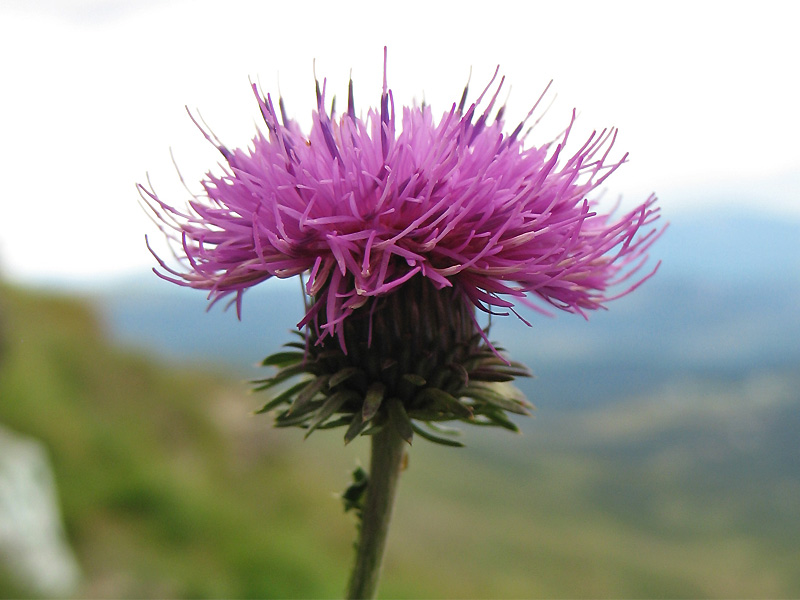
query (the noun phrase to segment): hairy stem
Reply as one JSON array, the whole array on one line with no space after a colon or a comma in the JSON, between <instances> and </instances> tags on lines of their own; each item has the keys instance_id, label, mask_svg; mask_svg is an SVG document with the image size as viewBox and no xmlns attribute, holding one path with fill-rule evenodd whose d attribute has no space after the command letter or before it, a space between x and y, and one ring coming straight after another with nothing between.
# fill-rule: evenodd
<instances>
[{"instance_id":1,"label":"hairy stem","mask_svg":"<svg viewBox=\"0 0 800 600\"><path fill-rule=\"evenodd\" d=\"M350 581L347 595L349 599L375 598L397 484L402 467L405 443L390 422L385 424L382 430L373 435L369 479L362 516L356 558Z\"/></svg>"}]
</instances>

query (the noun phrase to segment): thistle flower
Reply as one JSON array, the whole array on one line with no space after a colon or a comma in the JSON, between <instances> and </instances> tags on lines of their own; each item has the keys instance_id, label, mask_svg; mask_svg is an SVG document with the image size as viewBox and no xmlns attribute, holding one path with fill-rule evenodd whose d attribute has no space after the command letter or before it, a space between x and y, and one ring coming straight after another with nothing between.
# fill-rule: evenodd
<instances>
[{"instance_id":1,"label":"thistle flower","mask_svg":"<svg viewBox=\"0 0 800 600\"><path fill-rule=\"evenodd\" d=\"M449 288L483 311L508 312L518 302L538 306L531 299L570 312L581 313L602 307L608 299L627 293L652 274L645 275L614 297L607 290L637 273L657 232L648 228L658 215L654 197L618 219L599 212L588 197L627 157L608 162L617 130L594 133L575 151L566 151L575 117L558 140L539 146L525 147L527 119L505 134L502 106L492 115L504 80L494 85L498 72L474 103L467 105L467 91L436 121L430 105L403 107L401 116L397 115L384 64L384 80L379 109L370 109L364 119L356 112L351 79L346 112L325 111L325 85L317 88L317 108L309 136L304 135L297 122L287 117L281 98L276 109L272 98L253 87L267 130L258 132L250 149L230 149L204 132L227 162L221 175L209 173L203 183L205 195L193 199L184 213L161 201L154 192L141 187L144 196L185 256L186 271L178 271L161 262L160 276L181 285L208 290L213 301L234 293L238 311L244 290L273 277L285 278L309 272L306 290L313 301L299 327L320 322L318 316L325 313L320 337L337 336L344 349L344 321L372 298L388 295L415 277L424 277L438 290Z\"/></svg>"},{"instance_id":2,"label":"thistle flower","mask_svg":"<svg viewBox=\"0 0 800 600\"><path fill-rule=\"evenodd\" d=\"M345 425L345 443L366 433L373 436L369 478L361 471L343 497L346 509L355 509L362 523L348 596L354 599L374 595L396 486L403 459L403 441L410 443L415 434L445 445L460 445L437 423L452 420L517 430L507 413L528 414L530 403L508 383L530 372L522 365L509 361L478 324L476 309L492 314L515 312L515 303L551 307L585 315L612 298L630 292L656 271L637 276L659 231L652 226L658 215L655 196L620 218L598 212L590 194L626 160L609 160L617 131L594 132L576 151L566 151L575 115L560 138L542 146L526 145L527 123L543 98L509 134L504 131L504 106L495 107L504 81L497 72L476 100L468 105L468 89L437 121L429 105L404 107L399 117L386 78L386 53L380 106L361 117L356 110L351 80L345 114L325 110L325 83L316 86L317 108L307 137L279 103L252 86L267 128L253 139L252 148L232 150L204 131L226 160L221 174L206 175L203 196L196 196L183 212L163 202L153 191L140 186L141 195L181 254L184 270L174 269L159 259L159 276L184 286L208 290L212 303L232 293L239 312L244 291L268 279L308 275L303 289L311 300L297 330L300 338L263 361L278 372L255 383L273 394L260 412L277 411L277 426L300 426L308 431ZM627 286L614 297L609 290L627 280Z\"/></svg>"},{"instance_id":3,"label":"thistle flower","mask_svg":"<svg viewBox=\"0 0 800 600\"><path fill-rule=\"evenodd\" d=\"M430 105L404 107L399 117L386 79L386 54L380 108L368 110L365 119L357 115L351 79L346 112L325 111L325 83L316 87L317 106L309 136L286 113L282 99L277 104L252 85L267 129L257 134L250 149L230 149L203 130L227 162L221 175L209 173L203 182L204 196L195 196L183 213L160 200L153 190L139 188L167 234L182 251L185 271L175 270L159 259L161 277L184 286L208 290L212 303L232 293L240 312L242 293L265 280L307 274L305 290L311 300L300 324L302 341L286 345L297 347L268 357L263 364L280 368L276 375L258 382L260 390L295 382L268 402L263 411L283 407L275 423L309 429L347 424L346 441L391 419L408 442L415 431L432 440L458 445L416 424L453 419L517 429L504 412L526 413L530 405L519 394L487 385L529 374L525 368L504 358L475 319L475 308L491 314L507 314L519 302L541 309L535 302L580 314L603 306L611 288L637 274L658 231L651 226L658 217L655 196L618 219L596 211L596 203L587 197L626 160L609 161L617 130L594 132L576 151L566 151L575 115L560 138L542 146L526 146L526 125L544 96L510 133L504 133L504 105L495 110L504 79L493 78L474 102L468 105L468 85L458 101L436 121ZM656 270L629 282L618 296L630 292Z\"/></svg>"}]
</instances>

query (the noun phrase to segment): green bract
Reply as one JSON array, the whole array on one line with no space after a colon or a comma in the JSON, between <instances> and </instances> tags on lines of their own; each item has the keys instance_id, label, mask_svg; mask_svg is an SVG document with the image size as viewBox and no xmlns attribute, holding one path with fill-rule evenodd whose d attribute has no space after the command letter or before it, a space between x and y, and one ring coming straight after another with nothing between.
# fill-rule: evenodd
<instances>
[{"instance_id":1,"label":"green bract","mask_svg":"<svg viewBox=\"0 0 800 600\"><path fill-rule=\"evenodd\" d=\"M531 376L526 366L502 358L502 350L488 343L486 330L476 334L474 306L450 287L439 291L424 278L416 276L392 294L370 300L344 321L344 350L339 341L328 336L323 339L312 328L295 332L300 340L286 344L283 350L267 357L261 364L279 369L273 376L254 382L256 391L268 390L273 396L259 412L277 411L275 423L279 427L297 426L306 429L307 435L316 430L345 426L345 443L386 426L392 426L410 444L415 433L430 441L451 446L463 446L451 436L458 432L441 427L441 422L454 421L518 430L507 414L529 415L532 406L511 383L517 376Z\"/></svg>"}]
</instances>

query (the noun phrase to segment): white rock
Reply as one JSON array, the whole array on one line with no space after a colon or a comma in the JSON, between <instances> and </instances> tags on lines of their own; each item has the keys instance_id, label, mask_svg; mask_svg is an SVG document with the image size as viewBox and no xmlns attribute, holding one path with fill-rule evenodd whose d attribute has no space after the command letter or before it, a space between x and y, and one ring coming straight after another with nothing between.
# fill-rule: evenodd
<instances>
[{"instance_id":1,"label":"white rock","mask_svg":"<svg viewBox=\"0 0 800 600\"><path fill-rule=\"evenodd\" d=\"M46 450L40 442L13 432L0 424L0 562L20 587L45 596L65 596L74 593L80 580L80 570L74 554L66 540L59 507L56 487Z\"/></svg>"}]
</instances>

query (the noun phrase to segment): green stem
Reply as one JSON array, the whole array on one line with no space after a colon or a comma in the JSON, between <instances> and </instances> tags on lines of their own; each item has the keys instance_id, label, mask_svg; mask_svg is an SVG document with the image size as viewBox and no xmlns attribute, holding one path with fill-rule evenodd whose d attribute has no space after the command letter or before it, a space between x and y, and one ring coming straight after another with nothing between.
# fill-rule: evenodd
<instances>
[{"instance_id":1,"label":"green stem","mask_svg":"<svg viewBox=\"0 0 800 600\"><path fill-rule=\"evenodd\" d=\"M390 422L372 437L372 448L369 479L364 506L362 510L360 530L356 558L347 593L348 599L366 599L375 597L399 475L402 469L405 443Z\"/></svg>"}]
</instances>

